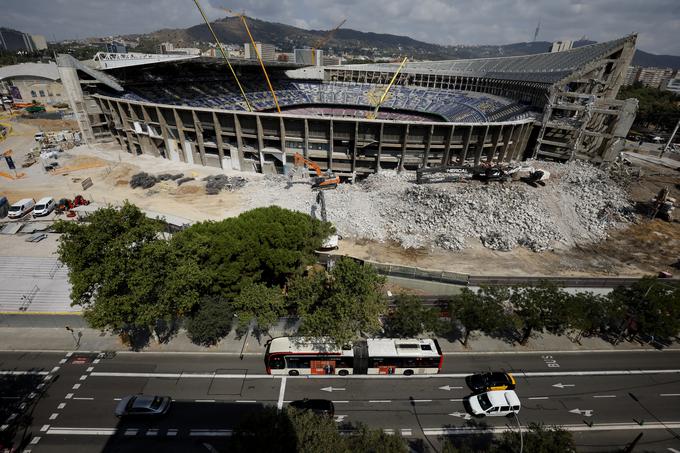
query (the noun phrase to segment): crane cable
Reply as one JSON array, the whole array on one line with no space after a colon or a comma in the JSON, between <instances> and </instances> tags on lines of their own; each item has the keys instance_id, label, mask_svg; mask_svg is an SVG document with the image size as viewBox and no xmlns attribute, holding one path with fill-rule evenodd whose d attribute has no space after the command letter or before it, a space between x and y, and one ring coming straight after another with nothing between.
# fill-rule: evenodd
<instances>
[{"instance_id":1,"label":"crane cable","mask_svg":"<svg viewBox=\"0 0 680 453\"><path fill-rule=\"evenodd\" d=\"M241 15L240 17L243 23L245 29L249 37L259 62L264 74L268 87L273 97L274 102L278 113L281 113L281 111L276 94L268 76L267 72L259 51L252 35L247 24L247 22L244 15Z\"/></svg>"},{"instance_id":2,"label":"crane cable","mask_svg":"<svg viewBox=\"0 0 680 453\"><path fill-rule=\"evenodd\" d=\"M198 1L199 0L193 0L199 10L204 20L216 43L219 48L221 53L227 64L236 82L245 102L249 112L253 112L252 106L248 100L244 90L230 62L222 45L212 27L208 19ZM277 105L278 108L278 102Z\"/></svg>"}]
</instances>

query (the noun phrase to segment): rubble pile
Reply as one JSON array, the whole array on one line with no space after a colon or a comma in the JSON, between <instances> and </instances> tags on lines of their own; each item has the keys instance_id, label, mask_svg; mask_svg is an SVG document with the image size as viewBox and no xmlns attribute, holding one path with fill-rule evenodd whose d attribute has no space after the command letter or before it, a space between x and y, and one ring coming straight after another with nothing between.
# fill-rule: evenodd
<instances>
[{"instance_id":1,"label":"rubble pile","mask_svg":"<svg viewBox=\"0 0 680 453\"><path fill-rule=\"evenodd\" d=\"M576 162L566 164L535 162L534 166L550 171L551 177L544 186L532 187L519 181L502 184L474 181L417 185L412 171L399 173L387 171L372 175L355 184L341 184L337 189L326 192L328 218L342 236L383 242L393 240L405 248L435 247L451 250L461 250L477 240L485 247L495 250L507 251L519 246L535 251L551 249L560 244L570 246L577 242L585 243L604 239L611 227L634 219L633 208L622 188L606 172L586 163ZM255 187L247 193L253 207L273 204L314 215L317 210L314 200L315 194L308 184L289 184L282 189L283 181L265 179L252 183Z\"/></svg>"},{"instance_id":2,"label":"rubble pile","mask_svg":"<svg viewBox=\"0 0 680 453\"><path fill-rule=\"evenodd\" d=\"M241 188L245 186L247 181L246 179L238 176L231 177L221 174L213 175L203 178L203 181L206 181L206 194L211 195L217 194L223 190L233 191Z\"/></svg>"},{"instance_id":3,"label":"rubble pile","mask_svg":"<svg viewBox=\"0 0 680 453\"><path fill-rule=\"evenodd\" d=\"M132 176L129 183L131 188L135 189L139 187L144 189L148 189L154 186L159 180L158 178L145 172L141 172L136 174Z\"/></svg>"}]
</instances>

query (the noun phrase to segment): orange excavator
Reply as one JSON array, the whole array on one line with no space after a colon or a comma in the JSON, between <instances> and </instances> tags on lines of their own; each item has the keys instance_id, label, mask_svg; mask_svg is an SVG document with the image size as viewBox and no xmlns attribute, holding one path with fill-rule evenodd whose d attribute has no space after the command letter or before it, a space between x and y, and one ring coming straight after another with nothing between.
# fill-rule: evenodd
<instances>
[{"instance_id":1,"label":"orange excavator","mask_svg":"<svg viewBox=\"0 0 680 453\"><path fill-rule=\"evenodd\" d=\"M301 167L306 166L315 172L317 176L313 178L312 189L316 189L323 190L336 188L340 182L340 178L334 175L330 169L324 173L319 166L299 153L294 153L294 163L295 167Z\"/></svg>"}]
</instances>

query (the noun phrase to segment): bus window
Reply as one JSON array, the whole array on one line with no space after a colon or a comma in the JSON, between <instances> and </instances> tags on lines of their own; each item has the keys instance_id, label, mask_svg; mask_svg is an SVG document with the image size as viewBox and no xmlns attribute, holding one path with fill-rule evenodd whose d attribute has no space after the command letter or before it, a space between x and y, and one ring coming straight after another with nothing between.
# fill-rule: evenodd
<instances>
[{"instance_id":1,"label":"bus window","mask_svg":"<svg viewBox=\"0 0 680 453\"><path fill-rule=\"evenodd\" d=\"M287 368L310 368L310 357L288 356L286 358Z\"/></svg>"},{"instance_id":2,"label":"bus window","mask_svg":"<svg viewBox=\"0 0 680 453\"><path fill-rule=\"evenodd\" d=\"M269 367L272 369L284 369L285 367L285 362L283 357L279 356L271 356L269 362Z\"/></svg>"}]
</instances>

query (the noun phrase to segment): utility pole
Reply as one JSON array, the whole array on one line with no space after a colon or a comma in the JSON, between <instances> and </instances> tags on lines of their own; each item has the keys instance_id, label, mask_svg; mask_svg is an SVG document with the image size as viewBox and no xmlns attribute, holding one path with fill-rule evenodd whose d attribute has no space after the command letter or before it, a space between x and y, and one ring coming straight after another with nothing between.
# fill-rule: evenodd
<instances>
[{"instance_id":1,"label":"utility pole","mask_svg":"<svg viewBox=\"0 0 680 453\"><path fill-rule=\"evenodd\" d=\"M673 140L680 126L680 117L667 143L664 148L660 154L660 159L667 152L673 142Z\"/></svg>"}]
</instances>

